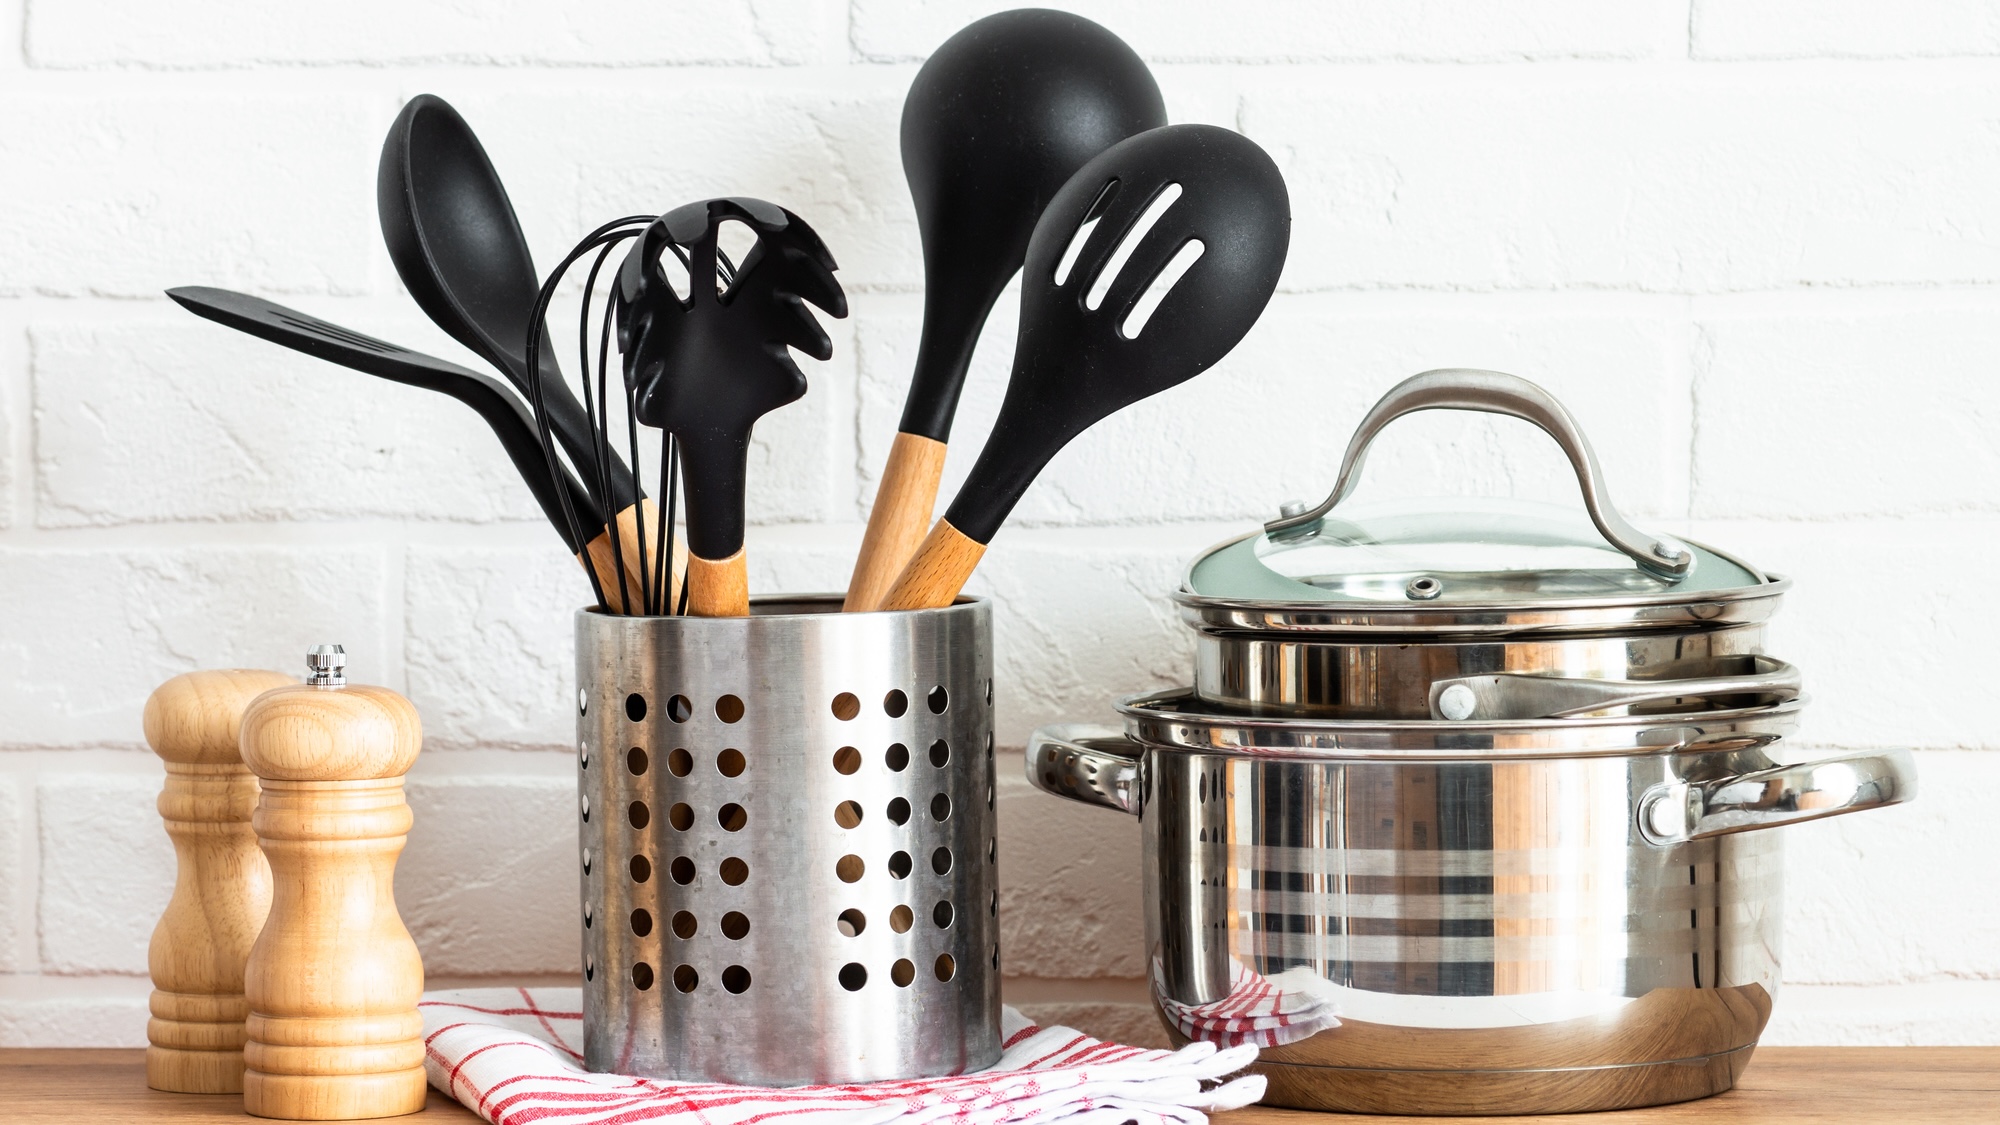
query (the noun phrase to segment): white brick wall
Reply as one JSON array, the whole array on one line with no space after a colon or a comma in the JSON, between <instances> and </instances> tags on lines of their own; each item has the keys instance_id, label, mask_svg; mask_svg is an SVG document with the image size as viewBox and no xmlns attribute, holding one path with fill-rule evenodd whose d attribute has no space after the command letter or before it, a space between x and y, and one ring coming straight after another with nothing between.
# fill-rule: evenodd
<instances>
[{"instance_id":1,"label":"white brick wall","mask_svg":"<svg viewBox=\"0 0 2000 1125\"><path fill-rule=\"evenodd\" d=\"M142 1042L145 940L166 896L172 857L151 806L160 768L139 742L139 704L158 681L189 668L238 664L291 668L307 642L344 640L360 676L406 690L423 710L430 745L410 784L418 819L398 887L435 979L562 980L577 958L568 915L537 904L570 900L569 620L584 588L478 421L454 403L291 356L186 317L159 290L198 282L261 292L350 326L476 365L400 293L372 215L376 146L402 100L424 90L452 99L487 142L544 266L596 221L726 192L770 196L811 218L841 261L854 308L808 398L762 426L751 491L753 583L762 590L839 588L899 409L920 311L920 252L896 154L896 114L917 60L959 25L1002 4L901 0L274 4L236 1L0 0L0 1045ZM1152 58L1174 118L1235 125L1265 144L1287 170L1298 224L1283 291L1251 339L1215 373L1105 424L1060 456L997 542L975 585L998 600L1000 741L1016 748L1038 722L1105 716L1110 695L1186 680L1190 644L1163 597L1188 557L1294 496L1318 496L1360 411L1398 377L1435 365L1492 365L1543 381L1582 416L1628 509L1796 576L1776 647L1804 668L1816 700L1803 738L1821 747L1917 746L1926 781L1918 805L1790 831L1786 990L1767 1042L2000 1042L2000 864L1988 821L2000 765L1990 652L2000 619L1992 562L2000 535L2000 168L2000 2L1867 0L1252 0L1076 3ZM1009 996L1098 1030L1145 1037L1134 826L1034 794L1002 761L1003 874ZM1376 494L1459 490L1573 499L1565 463L1546 441L1513 422L1430 416L1391 429L1364 486ZM1011 296L974 367L946 485L955 487L996 410L1011 349Z\"/></svg>"}]
</instances>

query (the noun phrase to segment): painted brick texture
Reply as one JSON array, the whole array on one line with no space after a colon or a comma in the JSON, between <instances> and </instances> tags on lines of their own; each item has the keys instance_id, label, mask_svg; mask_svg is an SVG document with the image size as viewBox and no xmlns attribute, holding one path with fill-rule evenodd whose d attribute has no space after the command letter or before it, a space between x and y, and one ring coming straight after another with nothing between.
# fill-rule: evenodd
<instances>
[{"instance_id":1,"label":"painted brick texture","mask_svg":"<svg viewBox=\"0 0 2000 1125\"><path fill-rule=\"evenodd\" d=\"M1153 63L1173 118L1238 127L1271 150L1289 179L1296 227L1281 292L1249 339L1211 373L1094 428L1057 457L995 542L970 590L995 599L1003 931L1008 995L1038 1015L1148 1042L1136 824L1038 794L1021 779L1019 748L1039 723L1108 719L1113 696L1187 682L1193 643L1166 598L1191 556L1330 486L1348 432L1388 385L1428 367L1496 367L1541 381L1571 407L1595 442L1616 499L1639 522L1718 544L1797 581L1772 634L1813 695L1799 750L1914 746L1925 778L1915 806L1792 829L1788 843L1784 988L1769 1043L2000 1043L2000 864L1984 814L2000 784L2000 726L1986 669L2000 614L1992 567L2000 527L2000 137L1989 120L2000 91L2000 6L1986 0L1744 0L1080 1ZM750 463L750 580L759 592L842 588L902 401L921 315L922 255L897 153L899 104L918 62L955 28L1003 4L909 0L256 4L235 0L21 0L0 17L0 1045L142 1043L145 943L170 888L171 853L152 806L161 770L139 740L139 707L157 682L192 667L292 667L308 643L345 642L357 677L409 693L426 725L398 897L435 980L559 980L576 970L571 616L588 589L478 419L454 402L312 361L190 318L160 293L182 283L240 288L473 367L479 361L425 321L396 281L373 215L377 145L402 102L426 90L451 99L484 139L544 269L597 222L721 193L766 196L807 216L839 259L852 307L806 399L760 425ZM1437 414L1400 422L1381 437L1361 489L1371 497L1466 493L1576 502L1575 479L1555 446L1521 422ZM957 488L993 421L1011 359L1017 299L997 307L967 383L944 489Z\"/></svg>"}]
</instances>

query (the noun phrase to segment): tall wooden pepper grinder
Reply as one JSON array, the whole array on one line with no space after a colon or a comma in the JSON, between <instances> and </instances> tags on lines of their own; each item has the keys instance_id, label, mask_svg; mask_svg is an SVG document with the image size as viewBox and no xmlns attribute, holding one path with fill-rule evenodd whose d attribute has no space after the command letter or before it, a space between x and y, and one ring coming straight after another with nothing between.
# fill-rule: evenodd
<instances>
[{"instance_id":1,"label":"tall wooden pepper grinder","mask_svg":"<svg viewBox=\"0 0 2000 1125\"><path fill-rule=\"evenodd\" d=\"M408 700L385 688L346 684L341 647L317 646L309 654L307 683L267 692L256 699L242 719L242 757L263 783L253 825L273 874L273 895L268 920L250 955L245 984L249 1004L244 1095L246 1112L263 1117L321 1120L387 1117L419 1111L427 1098L419 1003L423 985L422 961L393 901L393 870L413 820L400 780L414 762L422 742L418 715Z\"/></svg>"},{"instance_id":2,"label":"tall wooden pepper grinder","mask_svg":"<svg viewBox=\"0 0 2000 1125\"><path fill-rule=\"evenodd\" d=\"M148 1087L192 1094L242 1091L244 1024L248 1009L243 990L246 961L270 906L270 873L250 826L259 784L240 759L238 735L244 710L259 693L296 682L274 671L238 670L188 672L163 683L146 701L142 723L148 745L165 761L167 777L157 804L177 854L177 875L172 897L151 938L148 961L152 984L146 1065Z\"/></svg>"}]
</instances>

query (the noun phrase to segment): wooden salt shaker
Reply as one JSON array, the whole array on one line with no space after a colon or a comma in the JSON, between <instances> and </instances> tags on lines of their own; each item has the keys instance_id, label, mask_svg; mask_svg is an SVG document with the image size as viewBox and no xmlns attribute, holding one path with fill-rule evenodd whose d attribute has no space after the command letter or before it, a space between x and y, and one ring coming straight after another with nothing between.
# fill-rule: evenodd
<instances>
[{"instance_id":1,"label":"wooden salt shaker","mask_svg":"<svg viewBox=\"0 0 2000 1125\"><path fill-rule=\"evenodd\" d=\"M148 1087L171 1092L225 1093L243 1090L245 1022L244 970L252 946L263 924L270 901L270 872L250 825L259 790L256 778L242 763L238 745L239 724L248 704L263 691L297 682L269 670L196 671L172 678L153 692L144 707L143 728L148 745L166 762L167 777L157 805L177 854L177 877L171 900L152 934L148 960L152 983L146 1073Z\"/></svg>"},{"instance_id":2,"label":"wooden salt shaker","mask_svg":"<svg viewBox=\"0 0 2000 1125\"><path fill-rule=\"evenodd\" d=\"M322 1120L386 1117L416 1112L425 1106L426 1082L419 1002L424 982L420 955L398 913L393 896L393 871L413 819L400 780L414 762L422 742L418 715L408 700L385 688L346 684L340 646L318 646L307 656L311 674L306 683L265 693L252 704L242 721L242 757L263 783L253 823L274 877L270 916L250 955L246 980L249 1008L244 1099L246 1112L263 1117Z\"/></svg>"}]
</instances>

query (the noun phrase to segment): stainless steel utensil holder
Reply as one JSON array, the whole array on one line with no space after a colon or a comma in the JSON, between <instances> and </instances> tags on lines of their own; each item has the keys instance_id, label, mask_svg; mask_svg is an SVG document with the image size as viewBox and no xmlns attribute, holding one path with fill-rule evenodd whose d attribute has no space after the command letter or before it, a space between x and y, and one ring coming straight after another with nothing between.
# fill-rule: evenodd
<instances>
[{"instance_id":1,"label":"stainless steel utensil holder","mask_svg":"<svg viewBox=\"0 0 2000 1125\"><path fill-rule=\"evenodd\" d=\"M585 1064L591 1071L765 1086L872 1081L973 1071L998 1060L1000 999L992 714L991 608L984 600L907 613L840 614L838 597L756 600L749 618L617 617L584 610L576 615Z\"/></svg>"}]
</instances>

